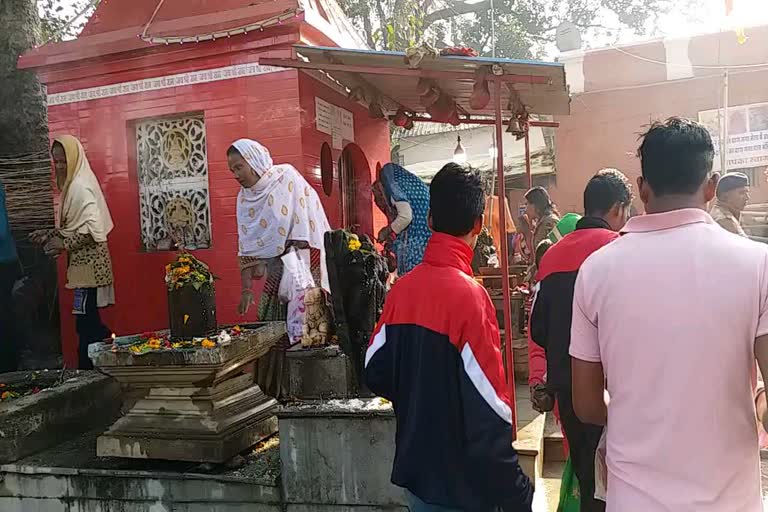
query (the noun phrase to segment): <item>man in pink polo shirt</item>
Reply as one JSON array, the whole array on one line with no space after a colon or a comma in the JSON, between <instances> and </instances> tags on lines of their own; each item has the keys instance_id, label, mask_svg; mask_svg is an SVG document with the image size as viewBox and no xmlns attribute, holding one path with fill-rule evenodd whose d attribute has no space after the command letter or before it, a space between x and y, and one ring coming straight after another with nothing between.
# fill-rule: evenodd
<instances>
[{"instance_id":1,"label":"man in pink polo shirt","mask_svg":"<svg viewBox=\"0 0 768 512\"><path fill-rule=\"evenodd\" d=\"M642 172L637 184L647 215L630 219L618 240L594 253L582 266L575 285L571 339L573 408L583 422L607 426L607 512L762 512L755 401L749 377L756 357L764 375L768 369L768 247L723 231L706 212L707 203L714 198L718 177L712 171L714 148L707 130L695 122L674 118L650 126L638 151ZM765 425L765 400L760 400L759 416ZM604 405L604 384L610 396L610 406Z\"/></svg>"}]
</instances>

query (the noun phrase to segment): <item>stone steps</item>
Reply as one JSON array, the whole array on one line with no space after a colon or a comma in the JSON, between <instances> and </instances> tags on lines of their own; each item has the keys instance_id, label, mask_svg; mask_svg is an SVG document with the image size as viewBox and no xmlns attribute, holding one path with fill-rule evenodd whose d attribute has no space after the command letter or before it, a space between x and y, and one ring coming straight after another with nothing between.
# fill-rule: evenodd
<instances>
[{"instance_id":1,"label":"stone steps","mask_svg":"<svg viewBox=\"0 0 768 512\"><path fill-rule=\"evenodd\" d=\"M564 462L566 458L564 451L564 438L561 429L556 420L554 413L547 413L546 417L544 433L544 444L545 464L552 462Z\"/></svg>"}]
</instances>

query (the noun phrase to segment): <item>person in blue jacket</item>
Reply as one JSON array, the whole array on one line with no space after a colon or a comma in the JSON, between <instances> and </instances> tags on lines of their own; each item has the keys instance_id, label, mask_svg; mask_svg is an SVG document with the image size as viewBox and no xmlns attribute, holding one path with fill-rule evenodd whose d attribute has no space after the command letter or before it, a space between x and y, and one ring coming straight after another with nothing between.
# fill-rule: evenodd
<instances>
[{"instance_id":1,"label":"person in blue jacket","mask_svg":"<svg viewBox=\"0 0 768 512\"><path fill-rule=\"evenodd\" d=\"M19 273L19 264L15 242L11 232L6 205L6 195L4 185L0 181L0 373L17 370L17 358L18 347L13 327L14 325L12 303L12 290Z\"/></svg>"}]
</instances>

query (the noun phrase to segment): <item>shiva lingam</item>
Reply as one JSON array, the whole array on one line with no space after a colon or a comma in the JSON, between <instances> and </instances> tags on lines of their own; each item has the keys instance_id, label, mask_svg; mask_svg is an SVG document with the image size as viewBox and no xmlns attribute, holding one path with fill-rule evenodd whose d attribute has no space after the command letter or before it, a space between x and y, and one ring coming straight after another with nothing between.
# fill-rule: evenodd
<instances>
[{"instance_id":1,"label":"shiva lingam","mask_svg":"<svg viewBox=\"0 0 768 512\"><path fill-rule=\"evenodd\" d=\"M262 356L286 334L284 322L271 322L227 330L214 342L171 342L169 332L157 333L149 339L140 336L118 337L113 344L98 343L89 346L89 355L95 367L114 378L123 386L128 412L110 427L97 441L97 456L103 456L222 463L277 431L276 401L266 396L246 371L256 359Z\"/></svg>"},{"instance_id":2,"label":"shiva lingam","mask_svg":"<svg viewBox=\"0 0 768 512\"><path fill-rule=\"evenodd\" d=\"M187 292L189 302L178 301L169 307L171 330L120 337L89 346L89 355L95 367L116 379L123 387L128 411L97 440L97 456L140 458L199 462L222 463L277 431L276 401L264 394L247 370L286 335L285 322L269 322L222 329L219 335L211 335L215 314L209 307L213 302L213 279L205 265L185 252L166 268L169 295L179 291ZM197 303L205 315L191 307Z\"/></svg>"}]
</instances>

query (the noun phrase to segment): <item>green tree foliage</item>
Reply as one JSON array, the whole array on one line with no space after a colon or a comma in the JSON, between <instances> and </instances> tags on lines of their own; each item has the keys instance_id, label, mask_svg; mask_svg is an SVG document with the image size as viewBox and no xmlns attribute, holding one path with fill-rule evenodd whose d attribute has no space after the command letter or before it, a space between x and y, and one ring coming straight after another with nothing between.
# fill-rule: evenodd
<instances>
[{"instance_id":1,"label":"green tree foliage","mask_svg":"<svg viewBox=\"0 0 768 512\"><path fill-rule=\"evenodd\" d=\"M628 30L641 34L652 31L659 17L668 11L672 6L690 2L686 0L676 3L671 0L493 0L493 12L490 0L472 0L468 3L462 0L339 0L341 7L365 35L369 45L375 49L398 50L426 41L436 46L459 45L471 46L483 54L489 55L495 27L496 56L512 58L539 57L554 40L556 27L562 22L568 21L580 27L587 40L598 38L614 40L620 30Z\"/></svg>"},{"instance_id":2,"label":"green tree foliage","mask_svg":"<svg viewBox=\"0 0 768 512\"><path fill-rule=\"evenodd\" d=\"M76 37L80 32L98 3L98 0L36 0L41 20L42 41L45 42L66 40Z\"/></svg>"}]
</instances>

